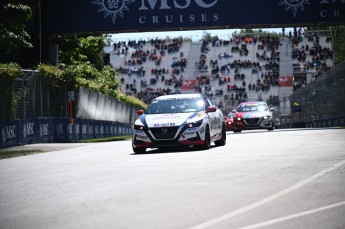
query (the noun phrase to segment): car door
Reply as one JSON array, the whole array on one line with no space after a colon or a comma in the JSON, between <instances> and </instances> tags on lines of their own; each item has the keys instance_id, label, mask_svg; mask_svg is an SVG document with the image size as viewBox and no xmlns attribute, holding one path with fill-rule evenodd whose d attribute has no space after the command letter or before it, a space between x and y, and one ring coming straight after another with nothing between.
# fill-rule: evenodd
<instances>
[{"instance_id":1,"label":"car door","mask_svg":"<svg viewBox=\"0 0 345 229\"><path fill-rule=\"evenodd\" d=\"M207 112L207 114L209 118L210 130L210 134L212 140L215 136L221 132L221 126L222 128L221 121L222 116L221 118L220 110L218 108L216 112ZM205 102L207 105L206 104L206 109L211 106L215 106L215 104L207 97L206 96Z\"/></svg>"}]
</instances>

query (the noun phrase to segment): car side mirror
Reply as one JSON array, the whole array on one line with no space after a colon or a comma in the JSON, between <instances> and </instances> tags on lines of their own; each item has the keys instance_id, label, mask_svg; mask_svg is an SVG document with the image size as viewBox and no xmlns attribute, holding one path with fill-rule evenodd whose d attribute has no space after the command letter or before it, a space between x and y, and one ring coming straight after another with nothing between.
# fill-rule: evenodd
<instances>
[{"instance_id":1,"label":"car side mirror","mask_svg":"<svg viewBox=\"0 0 345 229\"><path fill-rule=\"evenodd\" d=\"M272 112L277 110L274 108L270 108L270 112L271 110Z\"/></svg>"},{"instance_id":2,"label":"car side mirror","mask_svg":"<svg viewBox=\"0 0 345 229\"><path fill-rule=\"evenodd\" d=\"M232 110L232 114L233 112L234 114L238 112L236 110Z\"/></svg>"},{"instance_id":3,"label":"car side mirror","mask_svg":"<svg viewBox=\"0 0 345 229\"><path fill-rule=\"evenodd\" d=\"M142 116L140 115L144 114L144 111L140 109L141 110L137 110L137 115Z\"/></svg>"},{"instance_id":4,"label":"car side mirror","mask_svg":"<svg viewBox=\"0 0 345 229\"><path fill-rule=\"evenodd\" d=\"M214 106L209 106L207 109L208 114L209 113L218 111L216 110L218 109Z\"/></svg>"}]
</instances>

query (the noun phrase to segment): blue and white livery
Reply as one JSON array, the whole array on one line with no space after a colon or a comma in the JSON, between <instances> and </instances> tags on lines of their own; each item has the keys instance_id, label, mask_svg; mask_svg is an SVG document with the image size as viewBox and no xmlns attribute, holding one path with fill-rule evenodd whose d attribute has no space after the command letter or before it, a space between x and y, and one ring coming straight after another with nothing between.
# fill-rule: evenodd
<instances>
[{"instance_id":1,"label":"blue and white livery","mask_svg":"<svg viewBox=\"0 0 345 229\"><path fill-rule=\"evenodd\" d=\"M222 146L226 144L226 131L223 114L214 104L209 98L201 94L181 94L177 95L171 95L161 96L152 101L145 113L142 109L136 112L140 117L134 122L134 131L132 141L132 145L134 153L144 153L147 148L162 148L178 146L185 147L197 146L203 149L209 149L212 141L217 146Z\"/></svg>"}]
</instances>

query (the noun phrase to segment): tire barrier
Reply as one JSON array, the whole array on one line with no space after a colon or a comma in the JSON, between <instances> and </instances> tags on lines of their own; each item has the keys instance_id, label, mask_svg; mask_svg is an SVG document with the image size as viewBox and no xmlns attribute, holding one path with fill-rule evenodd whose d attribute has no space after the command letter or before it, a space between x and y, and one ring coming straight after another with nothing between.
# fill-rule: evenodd
<instances>
[{"instance_id":1,"label":"tire barrier","mask_svg":"<svg viewBox=\"0 0 345 229\"><path fill-rule=\"evenodd\" d=\"M0 145L0 149L29 144L42 143L68 143L77 142L81 140L103 138L128 135L132 135L132 129L130 125L126 124L108 121L102 121L82 119L58 118L32 118L30 119L25 119L14 121L0 121L0 128L1 134Z\"/></svg>"}]
</instances>

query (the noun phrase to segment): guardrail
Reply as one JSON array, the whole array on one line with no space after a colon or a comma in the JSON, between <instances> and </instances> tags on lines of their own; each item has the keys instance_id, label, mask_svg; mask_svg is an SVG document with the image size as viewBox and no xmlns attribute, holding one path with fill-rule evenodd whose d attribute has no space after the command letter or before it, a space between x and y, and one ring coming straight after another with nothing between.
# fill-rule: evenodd
<instances>
[{"instance_id":1,"label":"guardrail","mask_svg":"<svg viewBox=\"0 0 345 229\"><path fill-rule=\"evenodd\" d=\"M130 125L115 122L80 119L60 118L47 118L43 117L41 118L34 118L11 121L0 121L0 129L1 133L0 148L6 148L21 145L40 143L64 143L77 142L81 140L112 137L132 134L132 130Z\"/></svg>"}]
</instances>

